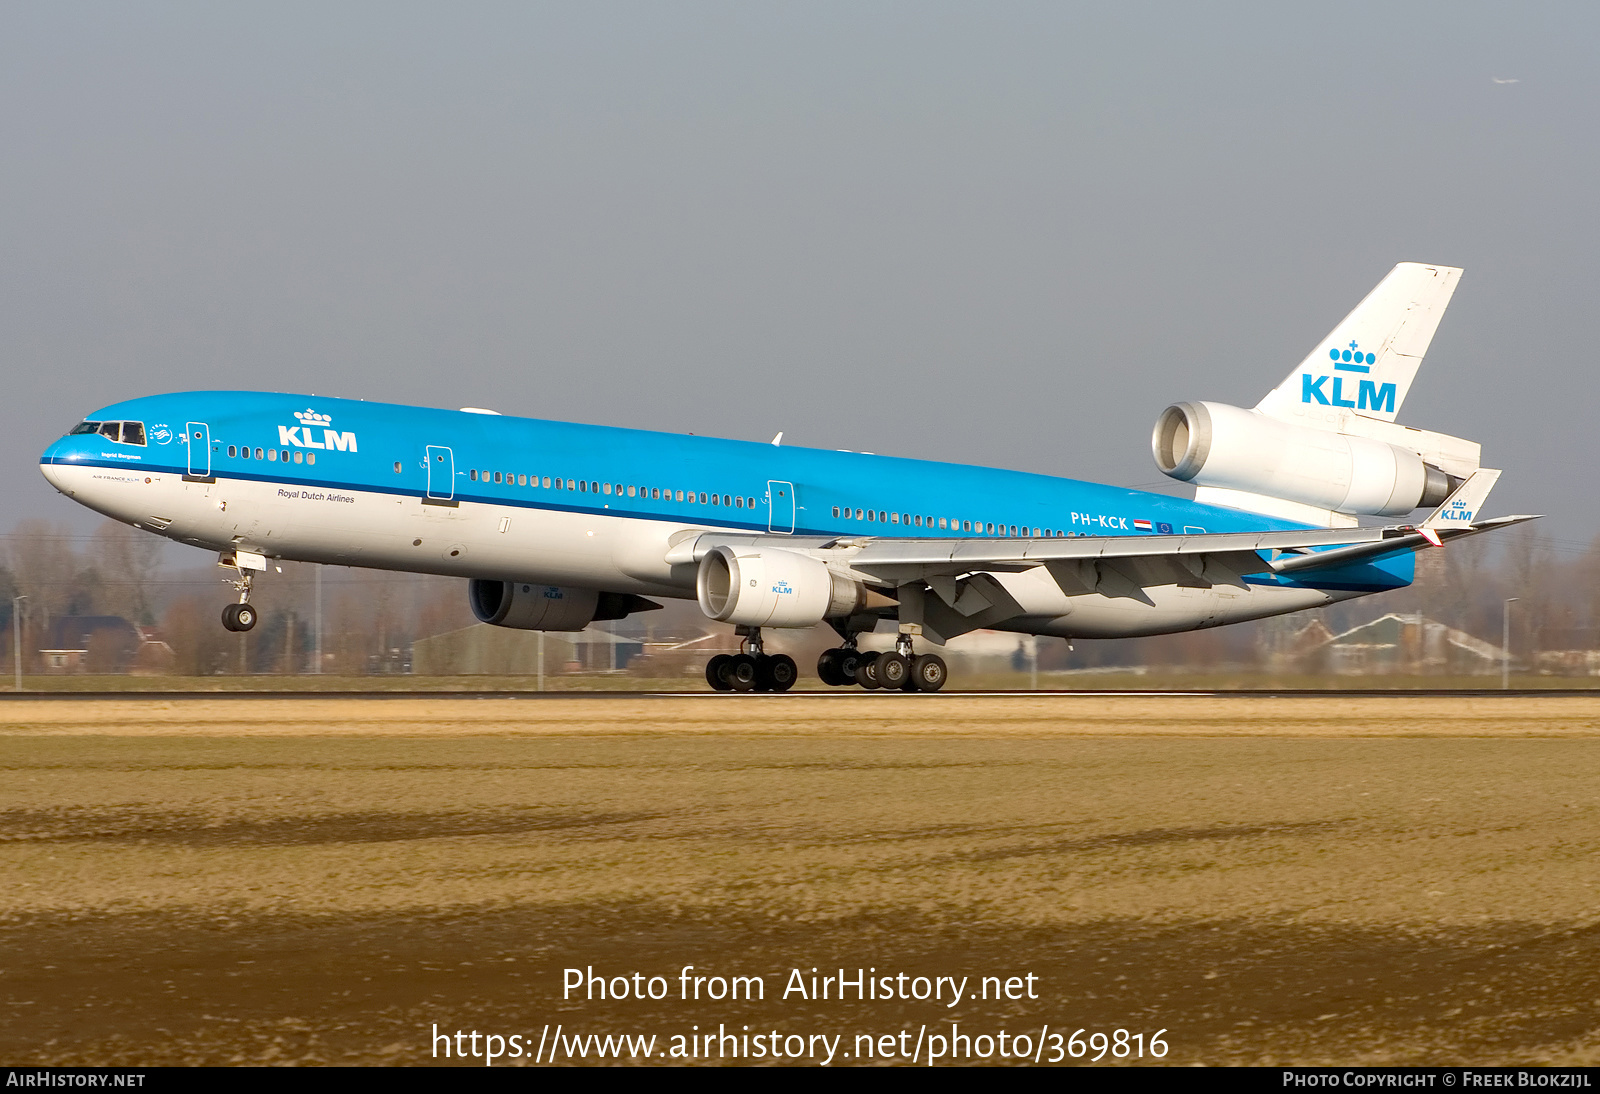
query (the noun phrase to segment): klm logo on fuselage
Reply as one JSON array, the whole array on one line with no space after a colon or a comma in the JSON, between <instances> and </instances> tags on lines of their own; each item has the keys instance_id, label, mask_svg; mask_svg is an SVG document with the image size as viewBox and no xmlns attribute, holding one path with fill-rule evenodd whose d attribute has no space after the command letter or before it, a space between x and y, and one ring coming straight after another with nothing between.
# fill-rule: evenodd
<instances>
[{"instance_id":1,"label":"klm logo on fuselage","mask_svg":"<svg viewBox=\"0 0 1600 1094\"><path fill-rule=\"evenodd\" d=\"M304 448L357 452L357 438L353 432L341 432L327 427L331 422L331 416L323 415L309 409L293 413L301 424L293 427L279 426L280 444ZM314 428L320 428L322 439L318 440L313 436Z\"/></svg>"},{"instance_id":2,"label":"klm logo on fuselage","mask_svg":"<svg viewBox=\"0 0 1600 1094\"><path fill-rule=\"evenodd\" d=\"M1396 410L1397 386L1393 383L1378 384L1369 379L1358 379L1355 400L1348 398L1344 383L1352 377L1334 375L1302 374L1302 403L1392 413ZM1330 348L1329 355L1334 372L1367 374L1377 359L1374 353L1361 351L1353 340L1348 349Z\"/></svg>"}]
</instances>

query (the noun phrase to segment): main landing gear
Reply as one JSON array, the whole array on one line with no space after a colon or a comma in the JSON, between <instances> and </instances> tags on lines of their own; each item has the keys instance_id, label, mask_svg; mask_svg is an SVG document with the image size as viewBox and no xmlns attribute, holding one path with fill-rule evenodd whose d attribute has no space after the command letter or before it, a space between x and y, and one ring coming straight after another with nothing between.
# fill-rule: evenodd
<instances>
[{"instance_id":1,"label":"main landing gear","mask_svg":"<svg viewBox=\"0 0 1600 1094\"><path fill-rule=\"evenodd\" d=\"M936 692L944 686L947 678L947 668L943 659L933 654L914 655L910 634L900 634L895 650L887 653L857 650L855 636L848 637L843 646L825 651L819 658L817 668L819 676L824 683L834 687L858 685L868 690L886 689L891 690Z\"/></svg>"},{"instance_id":2,"label":"main landing gear","mask_svg":"<svg viewBox=\"0 0 1600 1094\"><path fill-rule=\"evenodd\" d=\"M787 692L798 680L798 669L794 660L785 654L769 655L764 653L759 627L741 627L736 628L741 638L741 652L735 655L719 654L708 660L705 673L708 684L717 691L742 691Z\"/></svg>"}]
</instances>

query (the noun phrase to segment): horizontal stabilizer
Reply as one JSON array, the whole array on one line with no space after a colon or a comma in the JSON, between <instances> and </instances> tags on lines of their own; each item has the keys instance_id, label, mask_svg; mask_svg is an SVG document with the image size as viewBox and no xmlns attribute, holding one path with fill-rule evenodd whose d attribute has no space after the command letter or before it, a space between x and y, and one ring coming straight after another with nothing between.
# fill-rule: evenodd
<instances>
[{"instance_id":1,"label":"horizontal stabilizer","mask_svg":"<svg viewBox=\"0 0 1600 1094\"><path fill-rule=\"evenodd\" d=\"M1460 486L1423 522L1422 529L1425 533L1452 527L1464 527L1472 524L1502 472L1495 469L1479 468Z\"/></svg>"}]
</instances>

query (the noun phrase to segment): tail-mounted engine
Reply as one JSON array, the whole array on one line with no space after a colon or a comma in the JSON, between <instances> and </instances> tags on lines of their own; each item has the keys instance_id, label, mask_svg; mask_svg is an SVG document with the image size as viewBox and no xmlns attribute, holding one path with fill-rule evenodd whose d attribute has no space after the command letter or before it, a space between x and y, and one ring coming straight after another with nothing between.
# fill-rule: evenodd
<instances>
[{"instance_id":1,"label":"tail-mounted engine","mask_svg":"<svg viewBox=\"0 0 1600 1094\"><path fill-rule=\"evenodd\" d=\"M474 615L480 622L514 629L556 631L580 631L594 621L621 619L634 612L660 609L661 605L637 595L507 581L471 579L468 588L469 602Z\"/></svg>"},{"instance_id":2,"label":"tail-mounted engine","mask_svg":"<svg viewBox=\"0 0 1600 1094\"><path fill-rule=\"evenodd\" d=\"M820 560L782 549L740 550L724 545L715 547L701 559L697 577L697 594L702 611L713 620L755 627L802 628L813 626L825 619L849 615L865 604L865 588L861 583L836 573Z\"/></svg>"},{"instance_id":3,"label":"tail-mounted engine","mask_svg":"<svg viewBox=\"0 0 1600 1094\"><path fill-rule=\"evenodd\" d=\"M1157 467L1170 477L1202 485L1285 499L1341 513L1398 516L1441 504L1463 480L1427 463L1416 453L1379 440L1290 424L1255 412L1215 402L1185 402L1168 407L1159 417L1151 437Z\"/></svg>"}]
</instances>

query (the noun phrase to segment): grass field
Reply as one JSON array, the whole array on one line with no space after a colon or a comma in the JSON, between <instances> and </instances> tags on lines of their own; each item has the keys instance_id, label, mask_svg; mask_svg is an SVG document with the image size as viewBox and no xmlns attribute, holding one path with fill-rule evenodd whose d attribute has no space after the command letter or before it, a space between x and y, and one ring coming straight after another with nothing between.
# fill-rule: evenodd
<instances>
[{"instance_id":1,"label":"grass field","mask_svg":"<svg viewBox=\"0 0 1600 1094\"><path fill-rule=\"evenodd\" d=\"M0 893L0 1053L12 1063L429 1062L432 1026L537 1035L546 1021L576 1031L670 1033L723 1024L831 1035L941 1028L1167 1031L1168 1062L1485 1063L1599 1061L1600 701L1582 697L1409 698L831 695L486 699L12 699L0 705L0 864L8 883ZM1039 999L962 1002L786 1002L775 997L793 967L931 975L1037 975ZM708 974L764 974L769 997L758 1004L562 1000L563 968L675 977L683 964Z\"/></svg>"}]
</instances>

